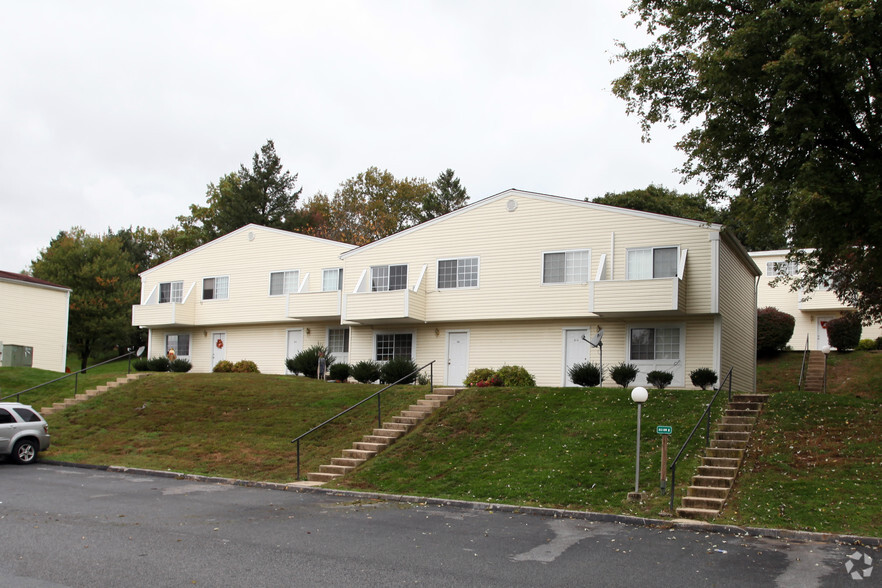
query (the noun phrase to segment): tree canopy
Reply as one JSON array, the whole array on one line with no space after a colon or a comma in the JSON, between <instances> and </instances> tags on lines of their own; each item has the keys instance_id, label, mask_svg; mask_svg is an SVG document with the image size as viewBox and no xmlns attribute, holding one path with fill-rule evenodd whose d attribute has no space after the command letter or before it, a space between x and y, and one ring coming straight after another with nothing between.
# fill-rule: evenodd
<instances>
[{"instance_id":1,"label":"tree canopy","mask_svg":"<svg viewBox=\"0 0 882 588\"><path fill-rule=\"evenodd\" d=\"M789 247L806 272L796 284L808 290L828 281L839 297L858 308L865 320L882 319L882 251L882 219L874 213L882 202L882 117L879 100L882 84L882 13L874 0L822 0L805 2L701 0L634 0L626 15L635 16L653 37L648 46L634 49L623 46L619 58L629 64L626 73L614 82L613 90L639 118L647 140L652 124L686 125L688 129L678 145L688 156L681 172L702 182L705 197L737 201L741 217L763 220L744 228L754 233L773 231L787 235Z\"/></svg>"},{"instance_id":2,"label":"tree canopy","mask_svg":"<svg viewBox=\"0 0 882 588\"><path fill-rule=\"evenodd\" d=\"M439 174L439 176L432 185L433 189L426 195L422 204L422 220L428 220L453 211L466 205L468 200L467 190L461 185L460 179L456 177L453 169L449 168Z\"/></svg>"},{"instance_id":3,"label":"tree canopy","mask_svg":"<svg viewBox=\"0 0 882 588\"><path fill-rule=\"evenodd\" d=\"M76 227L68 231L61 231L31 264L31 273L35 277L72 288L69 311L68 346L81 357L81 369L86 368L89 357L96 351L106 351L117 345L124 347L131 344L134 330L131 324L131 308L139 299L140 283L132 256L119 237L109 233L102 236L89 235L81 228Z\"/></svg>"}]
</instances>

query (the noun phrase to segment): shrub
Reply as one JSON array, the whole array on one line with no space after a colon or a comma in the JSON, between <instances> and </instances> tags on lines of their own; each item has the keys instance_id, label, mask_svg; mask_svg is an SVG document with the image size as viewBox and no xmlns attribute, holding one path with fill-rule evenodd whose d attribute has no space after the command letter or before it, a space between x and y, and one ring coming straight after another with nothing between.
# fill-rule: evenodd
<instances>
[{"instance_id":1,"label":"shrub","mask_svg":"<svg viewBox=\"0 0 882 588\"><path fill-rule=\"evenodd\" d=\"M190 361L180 358L178 358L170 362L169 368L171 372L188 372L192 369L192 365Z\"/></svg>"},{"instance_id":2,"label":"shrub","mask_svg":"<svg viewBox=\"0 0 882 588\"><path fill-rule=\"evenodd\" d=\"M233 365L232 372L237 373L260 373L260 372L255 362L248 360L240 360Z\"/></svg>"},{"instance_id":3,"label":"shrub","mask_svg":"<svg viewBox=\"0 0 882 588\"><path fill-rule=\"evenodd\" d=\"M498 374L494 373L486 379L477 382L476 386L481 388L488 387L498 387L503 385L501 377Z\"/></svg>"},{"instance_id":4,"label":"shrub","mask_svg":"<svg viewBox=\"0 0 882 588\"><path fill-rule=\"evenodd\" d=\"M878 337L875 341L876 343L876 349L882 350L882 337Z\"/></svg>"},{"instance_id":5,"label":"shrub","mask_svg":"<svg viewBox=\"0 0 882 588\"><path fill-rule=\"evenodd\" d=\"M613 380L624 388L636 379L637 374L639 370L635 365L622 362L615 365L610 368L610 375Z\"/></svg>"},{"instance_id":6,"label":"shrub","mask_svg":"<svg viewBox=\"0 0 882 588\"><path fill-rule=\"evenodd\" d=\"M165 372L169 371L170 363L167 357L163 356L159 356L148 359L148 371L161 372Z\"/></svg>"},{"instance_id":7,"label":"shrub","mask_svg":"<svg viewBox=\"0 0 882 588\"><path fill-rule=\"evenodd\" d=\"M599 385L601 380L601 369L595 364L587 363L574 364L569 370L569 375L574 384L584 387L594 387Z\"/></svg>"},{"instance_id":8,"label":"shrub","mask_svg":"<svg viewBox=\"0 0 882 588\"><path fill-rule=\"evenodd\" d=\"M663 389L670 385L673 379L673 373L659 370L655 370L648 373L646 377L648 383L658 389Z\"/></svg>"},{"instance_id":9,"label":"shrub","mask_svg":"<svg viewBox=\"0 0 882 588\"><path fill-rule=\"evenodd\" d=\"M382 383L389 384L397 382L401 384L409 384L415 382L418 374L414 373L418 367L416 363L411 359L407 357L396 357L383 364L380 368L380 379ZM406 378L399 382L400 378Z\"/></svg>"},{"instance_id":10,"label":"shrub","mask_svg":"<svg viewBox=\"0 0 882 588\"><path fill-rule=\"evenodd\" d=\"M348 380L350 373L350 366L346 363L333 363L328 370L329 379L344 382Z\"/></svg>"},{"instance_id":11,"label":"shrub","mask_svg":"<svg viewBox=\"0 0 882 588\"><path fill-rule=\"evenodd\" d=\"M875 350L877 347L876 341L872 339L861 339L856 349L864 351Z\"/></svg>"},{"instance_id":12,"label":"shrub","mask_svg":"<svg viewBox=\"0 0 882 588\"><path fill-rule=\"evenodd\" d=\"M757 354L763 356L772 355L785 348L793 334L795 323L794 317L773 307L767 307L757 310Z\"/></svg>"},{"instance_id":13,"label":"shrub","mask_svg":"<svg viewBox=\"0 0 882 588\"><path fill-rule=\"evenodd\" d=\"M334 362L334 356L330 354L327 348L321 345L315 345L303 350L293 357L285 360L286 369L294 373L299 373L314 379L318 378L318 363L319 353L324 353L328 370Z\"/></svg>"},{"instance_id":14,"label":"shrub","mask_svg":"<svg viewBox=\"0 0 882 588\"><path fill-rule=\"evenodd\" d=\"M690 372L690 378L693 385L699 387L703 390L705 390L717 383L718 379L717 375L713 369L709 368L698 368Z\"/></svg>"},{"instance_id":15,"label":"shrub","mask_svg":"<svg viewBox=\"0 0 882 588\"><path fill-rule=\"evenodd\" d=\"M857 313L851 312L845 314L839 318L827 322L827 333L829 345L840 351L844 351L854 349L859 346L862 327L860 318Z\"/></svg>"},{"instance_id":16,"label":"shrub","mask_svg":"<svg viewBox=\"0 0 882 588\"><path fill-rule=\"evenodd\" d=\"M380 379L380 365L373 361L367 360L365 361L361 361L352 366L351 365L350 374L356 381L365 384L374 382Z\"/></svg>"},{"instance_id":17,"label":"shrub","mask_svg":"<svg viewBox=\"0 0 882 588\"><path fill-rule=\"evenodd\" d=\"M492 377L496 375L496 371L488 368L478 368L469 373L463 382L467 386L476 386L481 382L489 380Z\"/></svg>"},{"instance_id":18,"label":"shrub","mask_svg":"<svg viewBox=\"0 0 882 588\"><path fill-rule=\"evenodd\" d=\"M148 358L138 358L132 361L132 367L137 371L149 371L150 364Z\"/></svg>"},{"instance_id":19,"label":"shrub","mask_svg":"<svg viewBox=\"0 0 882 588\"><path fill-rule=\"evenodd\" d=\"M495 373L501 381L501 385L508 387L515 387L536 386L535 379L523 366L504 366Z\"/></svg>"},{"instance_id":20,"label":"shrub","mask_svg":"<svg viewBox=\"0 0 882 588\"><path fill-rule=\"evenodd\" d=\"M220 360L214 367L212 371L216 373L229 373L233 371L233 363L229 361L225 360Z\"/></svg>"}]
</instances>

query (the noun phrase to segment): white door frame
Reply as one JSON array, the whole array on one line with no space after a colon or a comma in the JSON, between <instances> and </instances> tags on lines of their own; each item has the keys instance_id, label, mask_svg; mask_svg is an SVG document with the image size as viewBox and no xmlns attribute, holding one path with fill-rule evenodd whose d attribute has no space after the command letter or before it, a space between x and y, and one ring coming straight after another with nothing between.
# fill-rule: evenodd
<instances>
[{"instance_id":1,"label":"white door frame","mask_svg":"<svg viewBox=\"0 0 882 588\"><path fill-rule=\"evenodd\" d=\"M298 353L303 350L304 338L304 328L294 328L292 329L286 329L286 346L285 359L293 357ZM295 331L300 333L300 349L292 355L289 347L290 343L290 334ZM285 374L290 374L293 373L289 371L286 366Z\"/></svg>"},{"instance_id":2,"label":"white door frame","mask_svg":"<svg viewBox=\"0 0 882 588\"><path fill-rule=\"evenodd\" d=\"M211 340L211 370L221 361L225 360L226 354L226 332L213 332ZM222 347L218 347L217 343L219 339L222 343Z\"/></svg>"},{"instance_id":3,"label":"white door frame","mask_svg":"<svg viewBox=\"0 0 882 588\"><path fill-rule=\"evenodd\" d=\"M828 316L816 316L816 327L815 350L822 350L825 345L829 345L829 341L826 330L822 325L822 323L828 322L839 317L835 315ZM822 334L825 341L821 341Z\"/></svg>"},{"instance_id":4,"label":"white door frame","mask_svg":"<svg viewBox=\"0 0 882 588\"><path fill-rule=\"evenodd\" d=\"M562 376L561 385L565 387L568 386L575 386L570 380L568 372L568 364L567 364L569 340L568 333L574 331L579 331L584 332L585 336L590 338L590 327L586 326L575 326L573 327L564 327L562 331ZM584 361L590 362L591 348L587 342L583 342L587 350Z\"/></svg>"},{"instance_id":5,"label":"white door frame","mask_svg":"<svg viewBox=\"0 0 882 588\"><path fill-rule=\"evenodd\" d=\"M447 330L446 358L445 377L444 384L450 386L457 386L462 385L465 378L468 374L468 362L470 346L470 332L467 328L460 330ZM463 367L463 374L461 379L456 383L453 378L457 375L452 371L452 360L450 351L452 339L452 335L460 334L465 336L465 363Z\"/></svg>"}]
</instances>

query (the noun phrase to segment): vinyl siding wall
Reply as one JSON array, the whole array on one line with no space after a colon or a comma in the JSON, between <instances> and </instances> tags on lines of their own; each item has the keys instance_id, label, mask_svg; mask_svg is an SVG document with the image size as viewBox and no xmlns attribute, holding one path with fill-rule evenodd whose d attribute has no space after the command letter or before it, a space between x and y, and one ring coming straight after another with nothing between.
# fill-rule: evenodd
<instances>
[{"instance_id":1,"label":"vinyl siding wall","mask_svg":"<svg viewBox=\"0 0 882 588\"><path fill-rule=\"evenodd\" d=\"M724 239L719 243L720 251L720 273L719 302L721 333L720 363L718 376L721 383L730 368L733 368L732 390L752 393L755 389L756 359L756 337L755 322L756 316L755 277Z\"/></svg>"},{"instance_id":2,"label":"vinyl siding wall","mask_svg":"<svg viewBox=\"0 0 882 588\"><path fill-rule=\"evenodd\" d=\"M69 291L16 282L0 281L0 343L7 345L33 346L32 367L59 372L65 371L68 325Z\"/></svg>"}]
</instances>

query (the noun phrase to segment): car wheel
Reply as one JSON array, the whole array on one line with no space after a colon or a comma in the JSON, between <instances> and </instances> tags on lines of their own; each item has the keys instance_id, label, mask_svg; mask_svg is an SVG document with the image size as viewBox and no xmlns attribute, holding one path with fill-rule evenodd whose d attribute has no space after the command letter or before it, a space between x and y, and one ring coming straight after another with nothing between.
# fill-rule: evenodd
<instances>
[{"instance_id":1,"label":"car wheel","mask_svg":"<svg viewBox=\"0 0 882 588\"><path fill-rule=\"evenodd\" d=\"M13 451L11 456L14 462L18 464L28 464L32 463L36 460L38 449L34 441L29 439L24 439L18 441L14 446Z\"/></svg>"}]
</instances>

